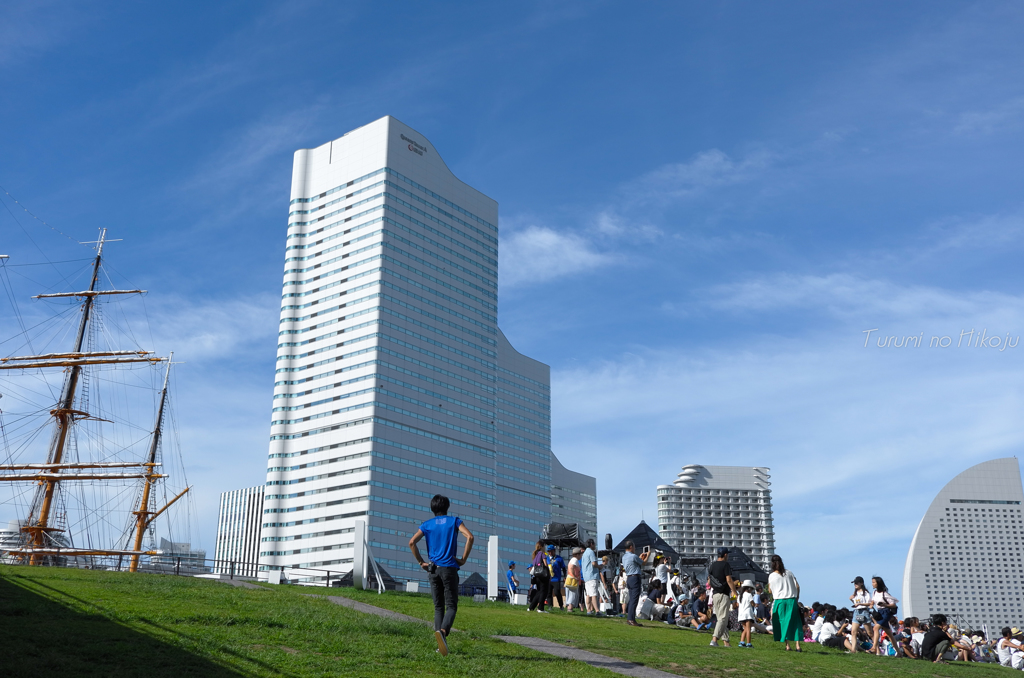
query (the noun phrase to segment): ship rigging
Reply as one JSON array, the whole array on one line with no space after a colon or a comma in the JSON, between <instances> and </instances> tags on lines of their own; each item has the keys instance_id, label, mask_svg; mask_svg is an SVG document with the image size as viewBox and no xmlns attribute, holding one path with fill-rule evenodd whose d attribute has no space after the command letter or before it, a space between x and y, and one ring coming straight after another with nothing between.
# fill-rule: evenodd
<instances>
[{"instance_id":1,"label":"ship rigging","mask_svg":"<svg viewBox=\"0 0 1024 678\"><path fill-rule=\"evenodd\" d=\"M112 346L115 340L135 337L119 322L104 323L100 319L100 301L126 295L144 295L145 289L100 289L104 245L109 242L104 228L95 244L87 290L35 295L38 300L70 299L79 304L77 319L66 315L72 339L70 348L51 352L0 358L0 396L9 395L14 403L30 406L28 411L15 413L14 419L0 407L0 487L14 486L9 503L19 512L17 536L3 548L4 561L34 565L67 564L89 567L118 567L127 559L127 570L138 571L145 557L160 554L154 547L144 547L146 533L153 535L154 522L190 492L187 486L169 499L163 469L163 435L169 407L168 389L173 353L163 358L148 350ZM145 400L137 390L130 395L113 395L107 403L100 394L101 387L118 386L124 390L146 389L145 377L160 369L163 382L156 394L151 425L143 429L139 421ZM48 418L49 440L43 446L42 427L31 426L32 416ZM111 376L141 369L151 373L133 382ZM32 380L33 386L18 389L11 378L14 374ZM103 425L131 432L109 434ZM49 343L66 336L57 331ZM46 396L56 397L45 407ZM130 410L133 414L119 413L118 408ZM21 501L31 492L31 502Z\"/></svg>"}]
</instances>

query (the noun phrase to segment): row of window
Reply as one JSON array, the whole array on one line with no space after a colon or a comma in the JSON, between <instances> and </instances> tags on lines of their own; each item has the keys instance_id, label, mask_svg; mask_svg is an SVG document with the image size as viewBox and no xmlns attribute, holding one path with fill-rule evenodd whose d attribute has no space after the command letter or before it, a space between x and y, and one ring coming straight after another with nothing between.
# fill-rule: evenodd
<instances>
[{"instance_id":1,"label":"row of window","mask_svg":"<svg viewBox=\"0 0 1024 678\"><path fill-rule=\"evenodd\" d=\"M479 281L494 290L498 289L496 281L481 275L435 252L409 240L384 227L383 234L387 237L434 258L446 265ZM386 217L378 217L344 231L341 235L345 235L353 231L368 227L378 223L389 224L411 233L416 234L413 230ZM306 256L286 258L285 264L296 261L308 261L342 249L352 241L333 246ZM304 272L350 257L353 253L347 253L302 269L286 269L285 273ZM419 260L387 241L384 246L415 260ZM455 257L474 263L469 259L455 252ZM447 249L427 239L430 243L447 251ZM433 265L429 265L432 269L437 270ZM483 291L480 287L473 288Z\"/></svg>"},{"instance_id":2,"label":"row of window","mask_svg":"<svg viewBox=\"0 0 1024 678\"><path fill-rule=\"evenodd\" d=\"M469 217L475 221L491 229L494 233L498 232L498 228L483 219L407 177L390 168L382 168L324 192L311 198L292 199L289 204L299 204L313 202L328 196L383 173L392 176L413 187L423 193Z\"/></svg>"}]
</instances>

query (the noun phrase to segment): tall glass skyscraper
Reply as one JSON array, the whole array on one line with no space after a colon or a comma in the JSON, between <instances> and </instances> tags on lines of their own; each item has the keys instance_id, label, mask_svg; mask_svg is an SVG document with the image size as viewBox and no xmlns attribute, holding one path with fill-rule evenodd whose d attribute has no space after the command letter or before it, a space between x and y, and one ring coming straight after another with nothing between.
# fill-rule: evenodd
<instances>
[{"instance_id":1,"label":"tall glass skyscraper","mask_svg":"<svg viewBox=\"0 0 1024 678\"><path fill-rule=\"evenodd\" d=\"M515 351L497 326L498 278L498 203L457 179L425 137L388 116L318 148L297 151L294 159L269 459L260 552L262 566L351 569L354 520L366 519L373 555L397 578L425 579L408 552L407 541L428 514L429 499L438 492L452 498L452 513L462 517L478 537L478 547L463 571L486 573L486 538L499 534L502 560L524 560L556 506L559 519L573 518L596 533L596 481L563 468L550 450L550 368Z\"/></svg>"}]
</instances>

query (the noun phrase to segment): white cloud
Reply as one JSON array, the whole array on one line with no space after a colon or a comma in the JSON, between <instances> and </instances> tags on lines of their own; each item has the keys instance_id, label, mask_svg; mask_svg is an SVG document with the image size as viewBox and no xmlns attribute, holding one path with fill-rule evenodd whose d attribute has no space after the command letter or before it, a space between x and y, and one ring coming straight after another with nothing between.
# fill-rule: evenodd
<instances>
[{"instance_id":1,"label":"white cloud","mask_svg":"<svg viewBox=\"0 0 1024 678\"><path fill-rule=\"evenodd\" d=\"M687 162L666 164L626 184L624 190L631 200L638 201L681 199L698 196L716 188L750 181L765 170L773 162L773 156L765 151L758 151L736 161L719 149L710 149L697 154Z\"/></svg>"},{"instance_id":2,"label":"white cloud","mask_svg":"<svg viewBox=\"0 0 1024 678\"><path fill-rule=\"evenodd\" d=\"M1012 295L986 291L961 294L935 287L920 285L900 285L883 280L865 278L845 273L820 276L780 274L732 284L719 285L697 293L701 304L713 309L744 313L748 312L765 313L797 309L809 309L826 312L839 318L911 319L972 316L982 314L990 316L1008 312L1024 313L1024 299Z\"/></svg>"},{"instance_id":3,"label":"white cloud","mask_svg":"<svg viewBox=\"0 0 1024 678\"><path fill-rule=\"evenodd\" d=\"M988 134L998 130L1017 125L1024 119L1024 96L1019 96L1008 100L988 110L966 112L960 115L954 131L964 134Z\"/></svg>"},{"instance_id":4,"label":"white cloud","mask_svg":"<svg viewBox=\"0 0 1024 678\"><path fill-rule=\"evenodd\" d=\"M184 302L180 300L167 301L149 308L154 337L159 337L159 350L174 350L177 360L202 362L223 359L244 359L255 344L266 344L277 334L280 300L267 294L265 297L243 297L227 300L207 300L199 304Z\"/></svg>"},{"instance_id":5,"label":"white cloud","mask_svg":"<svg viewBox=\"0 0 1024 678\"><path fill-rule=\"evenodd\" d=\"M1018 212L992 214L969 218L955 217L942 220L932 225L929 231L929 236L934 239L932 244L921 253L928 256L955 250L959 256L970 250L997 249L1004 252L1008 248L1019 248L1024 234L1024 212Z\"/></svg>"},{"instance_id":6,"label":"white cloud","mask_svg":"<svg viewBox=\"0 0 1024 678\"><path fill-rule=\"evenodd\" d=\"M589 271L606 265L615 260L612 256L598 251L588 239L574 233L562 233L547 227L534 225L517 230L503 237L499 250L500 257L501 282L503 289L549 281L569 275Z\"/></svg>"},{"instance_id":7,"label":"white cloud","mask_svg":"<svg viewBox=\"0 0 1024 678\"><path fill-rule=\"evenodd\" d=\"M1003 295L963 294L839 276L807 277L739 289L721 309L762 311L793 307L876 310L926 331L926 344L917 350L866 348L854 315L829 330L815 325L796 337L766 336L721 344L714 335L686 338L697 347L656 350L638 347L616 359L553 372L553 445L564 465L599 477L599 529L620 536L643 517L657 525L655 486L673 481L681 466L690 463L771 467L777 549L800 577L809 598L839 602L850 575L822 565L823 559L899 581L910 538L934 493L956 473L982 460L1019 454L1024 447L1024 430L1018 415L1024 395L1023 345L1002 353L988 349L932 349L927 346L927 326L939 312L950 329L979 328L996 316L1001 328L1018 335L1024 323L1024 300ZM870 550L850 538L870 530Z\"/></svg>"}]
</instances>

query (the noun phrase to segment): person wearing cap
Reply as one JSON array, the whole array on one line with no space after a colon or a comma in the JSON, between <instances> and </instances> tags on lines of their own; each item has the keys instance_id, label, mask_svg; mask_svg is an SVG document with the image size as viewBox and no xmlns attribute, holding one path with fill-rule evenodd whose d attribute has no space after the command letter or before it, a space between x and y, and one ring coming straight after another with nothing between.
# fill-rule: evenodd
<instances>
[{"instance_id":1,"label":"person wearing cap","mask_svg":"<svg viewBox=\"0 0 1024 678\"><path fill-rule=\"evenodd\" d=\"M551 574L551 580L548 604L554 606L554 602L557 601L557 607L562 610L565 607L562 595L562 586L565 578L566 570L566 566L562 557L557 553L554 545L548 545L547 549Z\"/></svg>"},{"instance_id":2,"label":"person wearing cap","mask_svg":"<svg viewBox=\"0 0 1024 678\"><path fill-rule=\"evenodd\" d=\"M751 629L755 620L754 591L754 582L748 579L743 581L741 585L737 603L738 616L737 620L743 627L739 644L740 648L752 648L751 637Z\"/></svg>"},{"instance_id":3,"label":"person wearing cap","mask_svg":"<svg viewBox=\"0 0 1024 678\"><path fill-rule=\"evenodd\" d=\"M729 647L729 635L728 628L729 616L732 606L731 597L736 595L736 583L732 576L732 569L728 562L729 549L721 547L717 550L718 558L709 568L709 580L712 590L712 610L716 620L713 636L709 645L713 647L719 647L719 639L724 647Z\"/></svg>"},{"instance_id":4,"label":"person wearing cap","mask_svg":"<svg viewBox=\"0 0 1024 678\"><path fill-rule=\"evenodd\" d=\"M853 647L850 653L857 653L859 644L858 630L862 625L870 629L873 622L871 615L871 611L873 604L871 595L865 586L865 582L862 576L856 576L852 583L855 587L854 593L849 598L853 606L853 615L850 636L853 641Z\"/></svg>"},{"instance_id":5,"label":"person wearing cap","mask_svg":"<svg viewBox=\"0 0 1024 678\"><path fill-rule=\"evenodd\" d=\"M515 569L516 565L515 561L509 561L506 575L508 586L509 596L511 604L515 604L515 596L518 590L519 581L515 573Z\"/></svg>"},{"instance_id":6,"label":"person wearing cap","mask_svg":"<svg viewBox=\"0 0 1024 678\"><path fill-rule=\"evenodd\" d=\"M774 640L785 642L785 649L789 652L791 640L795 642L797 652L802 652L800 644L804 637L803 628L803 621L799 611L799 600L800 586L792 572L786 569L780 555L771 555L770 563L769 586L774 598L772 612L772 623Z\"/></svg>"}]
</instances>

